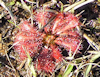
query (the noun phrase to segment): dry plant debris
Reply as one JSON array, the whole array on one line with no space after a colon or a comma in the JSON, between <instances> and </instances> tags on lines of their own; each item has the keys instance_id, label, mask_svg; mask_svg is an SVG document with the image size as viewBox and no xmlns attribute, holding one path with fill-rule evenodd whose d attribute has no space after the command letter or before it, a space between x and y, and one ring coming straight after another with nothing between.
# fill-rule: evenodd
<instances>
[{"instance_id":1,"label":"dry plant debris","mask_svg":"<svg viewBox=\"0 0 100 77\"><path fill-rule=\"evenodd\" d=\"M75 77L99 77L100 75L100 61L99 63L100 57L100 4L99 6L100 1L98 0L66 0L35 0L37 1L31 0L0 0L0 76L3 77L3 76L10 77L21 77L19 76L26 77L70 77L68 76Z\"/></svg>"}]
</instances>

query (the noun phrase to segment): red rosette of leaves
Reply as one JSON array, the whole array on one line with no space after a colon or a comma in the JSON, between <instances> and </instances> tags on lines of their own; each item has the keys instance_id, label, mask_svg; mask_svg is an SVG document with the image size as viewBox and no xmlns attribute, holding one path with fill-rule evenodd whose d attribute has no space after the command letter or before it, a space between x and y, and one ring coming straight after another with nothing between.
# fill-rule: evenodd
<instances>
[{"instance_id":1,"label":"red rosette of leaves","mask_svg":"<svg viewBox=\"0 0 100 77\"><path fill-rule=\"evenodd\" d=\"M34 26L32 26L28 21L24 21L18 26L20 27L19 31L15 37L14 44L14 49L19 53L20 57L21 60L25 60L23 59L27 58L27 52L29 53L31 57L35 57L36 55L34 54L38 54L37 60L35 62L37 70L46 71L44 72L50 73L48 72L52 73L54 71L56 63L57 63L61 62L63 57L61 48L63 47L65 49L72 52L72 55L77 49L77 51L81 49L81 46L79 46L81 41L81 37L79 33L75 28L75 27L80 25L79 20L80 19L73 14L69 13L65 13L59 12L56 14L47 11L41 12L42 9L39 9L34 15L35 20L36 24L37 22L42 24L42 26L46 25L43 31L39 30L36 25ZM53 20L48 24L47 24L49 21L53 16L55 16Z\"/></svg>"}]
</instances>

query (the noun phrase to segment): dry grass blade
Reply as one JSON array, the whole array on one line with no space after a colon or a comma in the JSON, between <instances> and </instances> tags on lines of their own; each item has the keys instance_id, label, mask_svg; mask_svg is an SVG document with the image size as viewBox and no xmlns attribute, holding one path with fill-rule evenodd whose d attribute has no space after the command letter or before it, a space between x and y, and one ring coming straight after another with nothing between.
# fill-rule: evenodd
<instances>
[{"instance_id":1,"label":"dry grass blade","mask_svg":"<svg viewBox=\"0 0 100 77\"><path fill-rule=\"evenodd\" d=\"M5 4L2 0L0 0L0 5L8 11L11 17L15 24L16 26L16 22L13 14L10 10Z\"/></svg>"},{"instance_id":2,"label":"dry grass blade","mask_svg":"<svg viewBox=\"0 0 100 77\"><path fill-rule=\"evenodd\" d=\"M93 63L96 59L100 57L100 52L98 52L98 54L92 56L92 58L90 60L90 64L87 66L86 71L84 76L87 77L88 77L88 75L92 67L92 65L98 65L96 66L100 67L100 65L99 65L95 63ZM86 66L88 64L87 62Z\"/></svg>"},{"instance_id":3,"label":"dry grass blade","mask_svg":"<svg viewBox=\"0 0 100 77\"><path fill-rule=\"evenodd\" d=\"M66 12L72 9L73 8L75 10L87 4L95 1L96 0L90 0L84 1L86 0L82 0L80 1L79 1L71 5L64 9L64 12Z\"/></svg>"},{"instance_id":4,"label":"dry grass blade","mask_svg":"<svg viewBox=\"0 0 100 77\"><path fill-rule=\"evenodd\" d=\"M80 0L82 1L77 2L72 5L71 5L64 9L64 12L66 12L78 5L83 3L85 0Z\"/></svg>"},{"instance_id":5,"label":"dry grass blade","mask_svg":"<svg viewBox=\"0 0 100 77\"><path fill-rule=\"evenodd\" d=\"M88 35L84 33L83 36L89 43L91 45L92 45L93 48L98 51L100 50L100 47L89 37L88 36Z\"/></svg>"}]
</instances>

